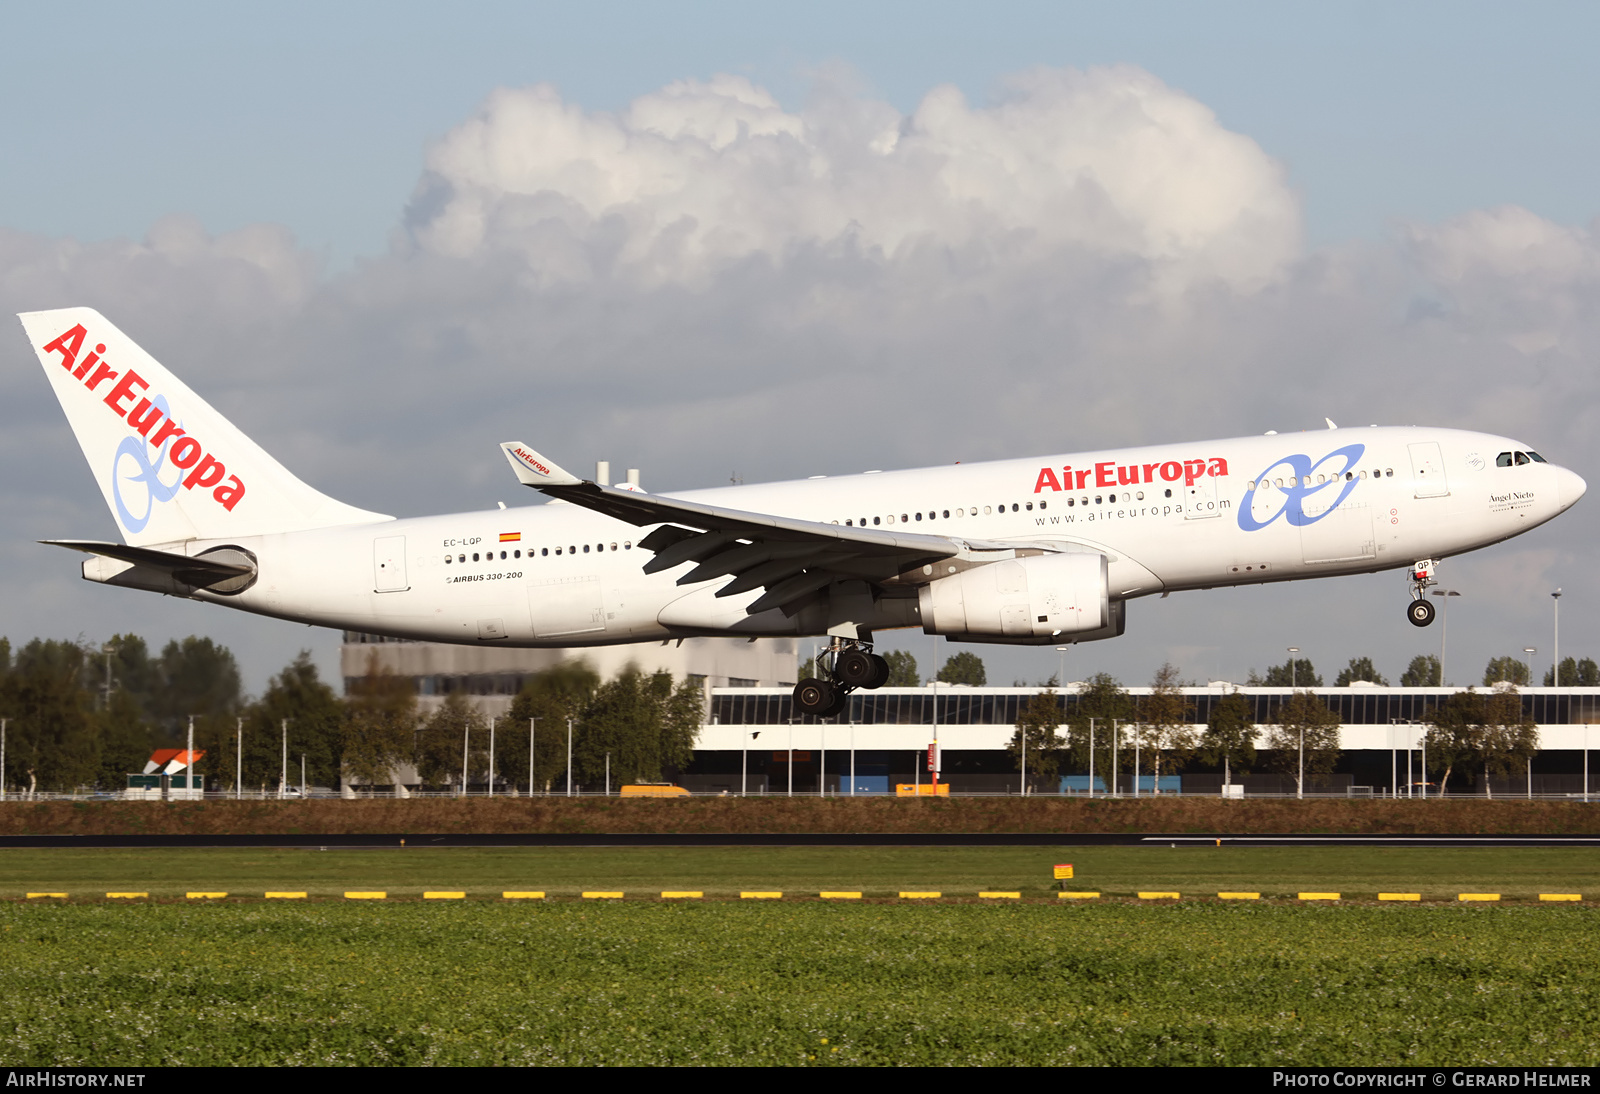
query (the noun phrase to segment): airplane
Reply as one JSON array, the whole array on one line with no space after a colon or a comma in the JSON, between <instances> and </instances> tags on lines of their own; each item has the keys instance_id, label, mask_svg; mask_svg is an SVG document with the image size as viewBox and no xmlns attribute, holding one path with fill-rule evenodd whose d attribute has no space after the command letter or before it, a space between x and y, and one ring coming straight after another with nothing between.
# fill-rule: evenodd
<instances>
[{"instance_id":1,"label":"airplane","mask_svg":"<svg viewBox=\"0 0 1600 1094\"><path fill-rule=\"evenodd\" d=\"M122 541L44 540L86 554L85 579L192 599L309 624L429 641L523 647L578 647L704 636L828 636L817 675L795 685L797 708L822 718L839 712L851 690L884 686L890 672L872 645L877 631L913 627L962 642L1062 645L1123 635L1128 600L1171 592L1405 569L1410 623L1426 627L1435 615L1426 595L1441 560L1522 534L1569 509L1586 491L1584 479L1513 438L1449 429L1371 426L1182 443L661 494L577 477L521 441L500 445L518 481L545 496L533 506L400 519L346 505L303 483L95 310L72 308L19 314L122 535Z\"/></svg>"}]
</instances>

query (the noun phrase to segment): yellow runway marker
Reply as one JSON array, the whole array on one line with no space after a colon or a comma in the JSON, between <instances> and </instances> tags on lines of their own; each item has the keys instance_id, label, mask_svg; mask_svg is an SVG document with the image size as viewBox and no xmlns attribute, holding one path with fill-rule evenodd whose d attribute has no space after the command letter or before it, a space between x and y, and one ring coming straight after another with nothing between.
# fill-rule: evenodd
<instances>
[{"instance_id":1,"label":"yellow runway marker","mask_svg":"<svg viewBox=\"0 0 1600 1094\"><path fill-rule=\"evenodd\" d=\"M463 891L424 891L423 898L429 900L457 900L466 898L466 893Z\"/></svg>"},{"instance_id":2,"label":"yellow runway marker","mask_svg":"<svg viewBox=\"0 0 1600 1094\"><path fill-rule=\"evenodd\" d=\"M545 893L542 891L503 891L502 895L503 899L511 900L524 899L530 899L541 900L545 898Z\"/></svg>"},{"instance_id":3,"label":"yellow runway marker","mask_svg":"<svg viewBox=\"0 0 1600 1094\"><path fill-rule=\"evenodd\" d=\"M1096 899L1101 896L1100 892L1080 891L1064 891L1057 894L1058 899Z\"/></svg>"},{"instance_id":4,"label":"yellow runway marker","mask_svg":"<svg viewBox=\"0 0 1600 1094\"><path fill-rule=\"evenodd\" d=\"M1015 892L995 891L980 891L979 897L983 899L1020 899L1021 894L1020 891Z\"/></svg>"},{"instance_id":5,"label":"yellow runway marker","mask_svg":"<svg viewBox=\"0 0 1600 1094\"><path fill-rule=\"evenodd\" d=\"M1139 892L1137 895L1139 899L1149 900L1162 899L1180 899L1180 894L1177 892Z\"/></svg>"},{"instance_id":6,"label":"yellow runway marker","mask_svg":"<svg viewBox=\"0 0 1600 1094\"><path fill-rule=\"evenodd\" d=\"M219 899L227 897L227 892L186 892L186 899Z\"/></svg>"},{"instance_id":7,"label":"yellow runway marker","mask_svg":"<svg viewBox=\"0 0 1600 1094\"><path fill-rule=\"evenodd\" d=\"M938 892L902 891L897 894L902 899L934 899L941 898L942 893Z\"/></svg>"},{"instance_id":8,"label":"yellow runway marker","mask_svg":"<svg viewBox=\"0 0 1600 1094\"><path fill-rule=\"evenodd\" d=\"M381 891L347 891L343 894L346 899L357 900L381 900L386 899L388 893Z\"/></svg>"},{"instance_id":9,"label":"yellow runway marker","mask_svg":"<svg viewBox=\"0 0 1600 1094\"><path fill-rule=\"evenodd\" d=\"M585 899L623 899L624 893L620 891L585 891L580 895Z\"/></svg>"},{"instance_id":10,"label":"yellow runway marker","mask_svg":"<svg viewBox=\"0 0 1600 1094\"><path fill-rule=\"evenodd\" d=\"M819 893L820 899L862 899L862 893L858 891L854 892L848 891L824 891Z\"/></svg>"},{"instance_id":11,"label":"yellow runway marker","mask_svg":"<svg viewBox=\"0 0 1600 1094\"><path fill-rule=\"evenodd\" d=\"M1422 895L1415 893L1378 893L1378 901L1397 901L1420 902Z\"/></svg>"},{"instance_id":12,"label":"yellow runway marker","mask_svg":"<svg viewBox=\"0 0 1600 1094\"><path fill-rule=\"evenodd\" d=\"M741 899L781 899L783 892L773 891L743 891L739 894Z\"/></svg>"},{"instance_id":13,"label":"yellow runway marker","mask_svg":"<svg viewBox=\"0 0 1600 1094\"><path fill-rule=\"evenodd\" d=\"M277 891L267 891L264 895L266 899L307 899L307 892Z\"/></svg>"},{"instance_id":14,"label":"yellow runway marker","mask_svg":"<svg viewBox=\"0 0 1600 1094\"><path fill-rule=\"evenodd\" d=\"M1297 894L1298 899L1302 901L1336 901L1341 899L1341 895L1337 893L1313 892L1302 892Z\"/></svg>"},{"instance_id":15,"label":"yellow runway marker","mask_svg":"<svg viewBox=\"0 0 1600 1094\"><path fill-rule=\"evenodd\" d=\"M66 899L69 894L62 892L30 892L25 895L28 900L45 898Z\"/></svg>"},{"instance_id":16,"label":"yellow runway marker","mask_svg":"<svg viewBox=\"0 0 1600 1094\"><path fill-rule=\"evenodd\" d=\"M1499 901L1502 897L1497 893L1460 893L1458 896L1458 901Z\"/></svg>"},{"instance_id":17,"label":"yellow runway marker","mask_svg":"<svg viewBox=\"0 0 1600 1094\"><path fill-rule=\"evenodd\" d=\"M1581 894L1545 893L1541 893L1538 898L1542 901L1581 901L1582 897Z\"/></svg>"},{"instance_id":18,"label":"yellow runway marker","mask_svg":"<svg viewBox=\"0 0 1600 1094\"><path fill-rule=\"evenodd\" d=\"M1256 892L1218 892L1218 898L1224 900L1260 900L1260 893Z\"/></svg>"},{"instance_id":19,"label":"yellow runway marker","mask_svg":"<svg viewBox=\"0 0 1600 1094\"><path fill-rule=\"evenodd\" d=\"M107 898L122 899L133 899L148 898L148 892L107 892Z\"/></svg>"},{"instance_id":20,"label":"yellow runway marker","mask_svg":"<svg viewBox=\"0 0 1600 1094\"><path fill-rule=\"evenodd\" d=\"M661 896L664 899L703 899L703 891L662 891Z\"/></svg>"}]
</instances>

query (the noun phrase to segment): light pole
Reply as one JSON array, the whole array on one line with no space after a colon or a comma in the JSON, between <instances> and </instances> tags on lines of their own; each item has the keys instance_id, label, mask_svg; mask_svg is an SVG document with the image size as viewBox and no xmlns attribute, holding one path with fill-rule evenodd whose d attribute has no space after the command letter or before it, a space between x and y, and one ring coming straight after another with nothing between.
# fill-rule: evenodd
<instances>
[{"instance_id":1,"label":"light pole","mask_svg":"<svg viewBox=\"0 0 1600 1094\"><path fill-rule=\"evenodd\" d=\"M572 718L569 714L566 719L567 723L566 789L566 796L572 796L573 791L572 774Z\"/></svg>"},{"instance_id":2,"label":"light pole","mask_svg":"<svg viewBox=\"0 0 1600 1094\"><path fill-rule=\"evenodd\" d=\"M535 742L535 728L538 717L534 716L529 718L530 728L529 751L529 798L533 796L535 777L535 752L534 748Z\"/></svg>"},{"instance_id":3,"label":"light pole","mask_svg":"<svg viewBox=\"0 0 1600 1094\"><path fill-rule=\"evenodd\" d=\"M1553 667L1552 682L1554 686L1560 686L1559 670L1560 666L1559 653L1559 600L1563 591L1558 587L1551 595L1553 606L1554 624Z\"/></svg>"},{"instance_id":4,"label":"light pole","mask_svg":"<svg viewBox=\"0 0 1600 1094\"><path fill-rule=\"evenodd\" d=\"M1297 686L1297 667L1295 655L1300 652L1299 647L1287 647L1291 670L1291 691L1295 690Z\"/></svg>"},{"instance_id":5,"label":"light pole","mask_svg":"<svg viewBox=\"0 0 1600 1094\"><path fill-rule=\"evenodd\" d=\"M1528 677L1526 686L1533 686L1532 655L1537 652L1536 648L1530 647L1525 647L1524 652L1527 657L1527 661Z\"/></svg>"},{"instance_id":6,"label":"light pole","mask_svg":"<svg viewBox=\"0 0 1600 1094\"><path fill-rule=\"evenodd\" d=\"M1444 672L1447 636L1447 620L1448 598L1461 596L1458 591L1440 588L1432 591L1431 596L1444 598L1440 613L1441 623L1441 653L1439 661L1438 686L1443 688L1445 679Z\"/></svg>"},{"instance_id":7,"label":"light pole","mask_svg":"<svg viewBox=\"0 0 1600 1094\"><path fill-rule=\"evenodd\" d=\"M1062 655L1059 660L1060 664L1059 670L1057 678L1058 686L1064 686L1066 682L1064 669L1065 653L1070 648L1067 646L1057 646L1056 651Z\"/></svg>"}]
</instances>

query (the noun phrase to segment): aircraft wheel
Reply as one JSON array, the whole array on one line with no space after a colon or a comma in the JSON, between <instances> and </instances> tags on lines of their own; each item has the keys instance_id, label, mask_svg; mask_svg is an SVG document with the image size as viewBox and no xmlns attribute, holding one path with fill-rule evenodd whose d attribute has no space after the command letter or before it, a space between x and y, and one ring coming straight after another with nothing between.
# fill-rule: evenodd
<instances>
[{"instance_id":1,"label":"aircraft wheel","mask_svg":"<svg viewBox=\"0 0 1600 1094\"><path fill-rule=\"evenodd\" d=\"M828 711L835 701L839 691L829 682L812 678L807 678L796 685L793 692L794 703L798 711L804 714L818 716L827 716Z\"/></svg>"},{"instance_id":2,"label":"aircraft wheel","mask_svg":"<svg viewBox=\"0 0 1600 1094\"><path fill-rule=\"evenodd\" d=\"M847 649L839 655L834 666L834 675L842 683L851 688L867 686L876 673L876 666L871 655L861 649Z\"/></svg>"},{"instance_id":3,"label":"aircraft wheel","mask_svg":"<svg viewBox=\"0 0 1600 1094\"><path fill-rule=\"evenodd\" d=\"M886 685L891 675L891 669L886 659L879 655L872 653L871 657L874 667L874 673L870 680L862 686L872 691Z\"/></svg>"},{"instance_id":4,"label":"aircraft wheel","mask_svg":"<svg viewBox=\"0 0 1600 1094\"><path fill-rule=\"evenodd\" d=\"M839 686L839 688L835 688L833 700L828 707L822 714L823 717L833 717L843 712L848 705L850 690Z\"/></svg>"},{"instance_id":5,"label":"aircraft wheel","mask_svg":"<svg viewBox=\"0 0 1600 1094\"><path fill-rule=\"evenodd\" d=\"M1412 625L1419 627L1425 627L1431 624L1435 616L1435 610L1432 604L1425 600L1415 600L1408 608L1408 618Z\"/></svg>"}]
</instances>

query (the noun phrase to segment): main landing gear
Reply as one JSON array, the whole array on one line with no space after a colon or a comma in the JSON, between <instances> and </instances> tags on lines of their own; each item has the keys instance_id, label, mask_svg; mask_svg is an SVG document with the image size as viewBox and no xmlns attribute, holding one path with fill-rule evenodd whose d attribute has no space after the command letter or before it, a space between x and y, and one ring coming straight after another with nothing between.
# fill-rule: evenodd
<instances>
[{"instance_id":1,"label":"main landing gear","mask_svg":"<svg viewBox=\"0 0 1600 1094\"><path fill-rule=\"evenodd\" d=\"M1417 561L1408 571L1408 581L1412 601L1407 610L1408 619L1413 626L1425 627L1431 624L1435 616L1435 610L1432 604L1426 599L1428 587L1436 584L1435 573L1437 562L1431 559Z\"/></svg>"},{"instance_id":2,"label":"main landing gear","mask_svg":"<svg viewBox=\"0 0 1600 1094\"><path fill-rule=\"evenodd\" d=\"M822 678L808 678L796 684L793 694L796 710L802 714L820 717L831 717L843 711L850 693L858 688L876 689L886 685L890 675L890 667L884 658L871 652L869 643L848 639L835 639L833 644L819 654L817 668L823 672Z\"/></svg>"}]
</instances>

